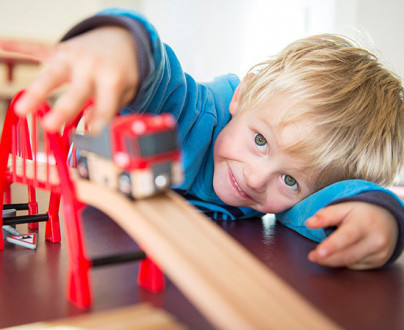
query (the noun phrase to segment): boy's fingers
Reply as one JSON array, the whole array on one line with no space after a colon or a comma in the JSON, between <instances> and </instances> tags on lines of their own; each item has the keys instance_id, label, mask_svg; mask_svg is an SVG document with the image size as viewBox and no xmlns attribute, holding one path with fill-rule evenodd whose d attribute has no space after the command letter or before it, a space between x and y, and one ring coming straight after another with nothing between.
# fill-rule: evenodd
<instances>
[{"instance_id":1,"label":"boy's fingers","mask_svg":"<svg viewBox=\"0 0 404 330\"><path fill-rule=\"evenodd\" d=\"M353 228L348 224L340 227L332 234L317 246L315 250L313 251L318 258L323 258L327 257L336 252L345 250L345 249L349 248L361 240L363 236L361 232L358 228Z\"/></svg>"},{"instance_id":2,"label":"boy's fingers","mask_svg":"<svg viewBox=\"0 0 404 330\"><path fill-rule=\"evenodd\" d=\"M63 63L55 63L44 68L43 72L42 72L26 90L26 91L15 105L15 110L17 114L24 116L31 112L34 112L37 107L43 102L45 102L52 92L53 91L69 80L70 70L67 64Z\"/></svg>"},{"instance_id":3,"label":"boy's fingers","mask_svg":"<svg viewBox=\"0 0 404 330\"><path fill-rule=\"evenodd\" d=\"M347 208L346 205L348 203L342 203L326 207L318 211L314 216L310 218L306 221L306 225L311 228L316 229L340 225L350 212L350 208Z\"/></svg>"},{"instance_id":4,"label":"boy's fingers","mask_svg":"<svg viewBox=\"0 0 404 330\"><path fill-rule=\"evenodd\" d=\"M93 131L96 133L100 131L104 125L114 117L118 111L120 107L120 93L119 93L108 85L108 83L106 84L99 82L96 87L95 93L95 97L96 103L94 109L88 114L87 121Z\"/></svg>"},{"instance_id":5,"label":"boy's fingers","mask_svg":"<svg viewBox=\"0 0 404 330\"><path fill-rule=\"evenodd\" d=\"M54 52L55 46L39 42L27 41L20 40L14 39L6 39L0 38L0 49L6 51L13 52L21 54L30 56L40 60L45 60Z\"/></svg>"},{"instance_id":6,"label":"boy's fingers","mask_svg":"<svg viewBox=\"0 0 404 330\"><path fill-rule=\"evenodd\" d=\"M350 246L345 249L340 250L325 257L321 257L313 251L309 253L309 260L320 264L325 266L334 267L347 267L351 269L357 269L357 270L373 268L382 266L386 260L380 258L379 254L375 251L369 250L369 242L364 241L357 244Z\"/></svg>"},{"instance_id":7,"label":"boy's fingers","mask_svg":"<svg viewBox=\"0 0 404 330\"><path fill-rule=\"evenodd\" d=\"M66 91L60 96L52 107L52 111L45 116L43 123L45 129L50 132L54 132L58 130L64 123L69 122L74 119L79 112L83 107L85 103L91 96L92 91L91 82L85 83L76 84L72 83Z\"/></svg>"}]
</instances>

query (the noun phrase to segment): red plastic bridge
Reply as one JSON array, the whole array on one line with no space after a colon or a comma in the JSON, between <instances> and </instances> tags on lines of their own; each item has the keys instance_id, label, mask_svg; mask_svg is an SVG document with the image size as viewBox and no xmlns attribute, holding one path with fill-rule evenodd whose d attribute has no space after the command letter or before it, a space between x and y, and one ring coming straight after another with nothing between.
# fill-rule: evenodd
<instances>
[{"instance_id":1,"label":"red plastic bridge","mask_svg":"<svg viewBox=\"0 0 404 330\"><path fill-rule=\"evenodd\" d=\"M69 140L70 133L75 130L85 109L91 106L91 101L82 111L73 122L65 127L62 133L51 133L43 132L43 148L39 150L40 143L38 138L41 128L38 124L43 116L51 109L47 102L41 105L31 119L30 123L24 118L17 117L13 106L22 95L22 90L11 103L4 122L0 145L0 200L0 225L13 225L28 222L31 228L37 228L39 221L46 221L45 239L54 242L61 242L59 218L60 201L63 197L63 208L65 236L68 252L68 299L77 306L84 308L91 306L91 294L89 274L89 268L125 261L141 260L138 282L140 286L155 292L161 291L164 287L164 276L160 270L142 251L118 256L111 256L92 260L87 257L81 215L81 211L85 205L79 201L76 194L75 187L68 164ZM11 204L11 198L10 187L14 182L28 186L28 204ZM47 214L38 214L38 208L35 191L38 187L50 192L49 208ZM6 209L27 210L29 215L3 218L2 211ZM4 250L4 242L0 239L0 250Z\"/></svg>"}]
</instances>

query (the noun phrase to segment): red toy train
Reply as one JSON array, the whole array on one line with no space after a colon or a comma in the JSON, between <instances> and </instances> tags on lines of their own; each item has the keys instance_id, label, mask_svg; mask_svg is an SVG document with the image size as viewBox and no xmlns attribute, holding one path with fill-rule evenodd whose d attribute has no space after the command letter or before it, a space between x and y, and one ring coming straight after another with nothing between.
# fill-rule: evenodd
<instances>
[{"instance_id":1,"label":"red toy train","mask_svg":"<svg viewBox=\"0 0 404 330\"><path fill-rule=\"evenodd\" d=\"M168 189L169 187L180 183L183 177L180 162L180 150L178 146L175 121L172 115L166 113L161 115L141 114L118 116L97 135L84 135L76 133L72 134L72 142L79 155L77 159L77 169L80 177L85 178L97 183L119 191L131 198L137 199L146 197Z\"/></svg>"}]
</instances>

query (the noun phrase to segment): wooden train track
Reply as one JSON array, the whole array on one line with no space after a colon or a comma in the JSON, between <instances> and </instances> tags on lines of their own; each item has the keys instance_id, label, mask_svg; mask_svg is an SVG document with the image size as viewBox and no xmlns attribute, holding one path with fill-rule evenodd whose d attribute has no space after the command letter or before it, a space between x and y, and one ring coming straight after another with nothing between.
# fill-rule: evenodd
<instances>
[{"instance_id":1,"label":"wooden train track","mask_svg":"<svg viewBox=\"0 0 404 330\"><path fill-rule=\"evenodd\" d=\"M163 194L134 202L119 194L85 180L77 179L75 184L78 199L86 204L94 206L107 214L130 235L163 270L176 285L201 312L218 328L237 329L338 329L337 325L316 309L281 279L249 253L246 249L229 236L214 223L198 212L184 200L173 192Z\"/></svg>"},{"instance_id":2,"label":"wooden train track","mask_svg":"<svg viewBox=\"0 0 404 330\"><path fill-rule=\"evenodd\" d=\"M97 330L101 329L106 330L125 330L129 329L150 330L156 329L173 330L178 330L185 329L184 325L180 324L174 317L163 310L159 309L147 304L143 303L132 306L119 308L111 310L77 316L46 322L39 322L8 328L8 330L38 330L53 329L57 330L66 329L78 329Z\"/></svg>"}]
</instances>

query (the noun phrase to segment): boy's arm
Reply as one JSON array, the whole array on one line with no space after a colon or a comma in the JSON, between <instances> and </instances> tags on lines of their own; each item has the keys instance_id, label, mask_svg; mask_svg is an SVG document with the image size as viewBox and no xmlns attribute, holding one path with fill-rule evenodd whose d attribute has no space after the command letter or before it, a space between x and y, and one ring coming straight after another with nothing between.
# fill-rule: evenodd
<instances>
[{"instance_id":1,"label":"boy's arm","mask_svg":"<svg viewBox=\"0 0 404 330\"><path fill-rule=\"evenodd\" d=\"M73 119L85 103L89 97L96 100L94 108L86 118L96 130L113 117L120 109L141 99L150 102L155 91L151 88L169 80L163 75L170 76L164 69L170 68L165 51L154 28L138 12L113 9L101 13L86 20L71 29L63 39L61 43L54 45L48 45L32 42L0 39L0 48L10 51L29 55L35 57L44 62L44 69L27 89L24 95L20 98L15 107L16 111L19 115L25 115L36 110L59 86L68 83L67 87L58 94L51 111L43 120L44 128L52 132L62 127L64 122ZM161 96L161 100L170 92ZM144 97L145 91L150 94Z\"/></svg>"},{"instance_id":2,"label":"boy's arm","mask_svg":"<svg viewBox=\"0 0 404 330\"><path fill-rule=\"evenodd\" d=\"M333 184L310 196L296 205L291 209L276 215L279 221L303 235L318 242L323 241L310 256L313 261L332 266L348 266L352 268L373 268L390 264L399 257L403 250L404 211L403 202L394 194L390 191L372 183L360 180L349 180ZM355 253L366 257L373 252L372 258L367 257L370 267L349 262L341 263L342 259L349 260ZM330 254L334 247L334 252L345 253L339 256L339 261L335 263L335 253L333 258L320 253L320 249L324 253ZM381 258L381 253L388 251L388 255ZM338 245L343 246L336 252ZM333 231L329 226L335 226ZM358 252L358 246L362 250ZM331 237L326 237L332 233Z\"/></svg>"},{"instance_id":3,"label":"boy's arm","mask_svg":"<svg viewBox=\"0 0 404 330\"><path fill-rule=\"evenodd\" d=\"M105 10L73 27L63 38L61 43L47 47L43 45L9 42L0 39L0 48L38 57L45 61L45 70L27 89L25 94L16 105L16 110L21 116L33 111L42 102L62 83L69 83L69 89L59 94L57 100L64 100L55 103L49 116L49 120L44 119L46 128L51 131L61 127L64 121L74 118L87 98L92 97L96 100L93 115L85 117L91 121L100 121L92 126L100 127L119 111L123 113L134 112L152 112L158 114L162 112L171 112L179 121L179 136L182 141L198 120L206 126L217 127L218 132L227 120L222 113L218 114L216 108L217 104L228 104L239 81L235 75L224 77L221 81L224 86L215 96L208 84L197 84L193 78L184 72L175 54L170 47L162 43L157 32L144 16L135 11L115 8ZM99 31L115 29L116 43ZM124 35L128 40L121 44L119 35ZM206 116L201 119L201 114L206 112ZM102 66L106 61L108 66ZM212 135L217 133L205 132ZM57 121L54 115L58 115Z\"/></svg>"},{"instance_id":4,"label":"boy's arm","mask_svg":"<svg viewBox=\"0 0 404 330\"><path fill-rule=\"evenodd\" d=\"M54 90L62 84L68 83L67 88L56 95L56 100L51 110L42 120L42 125L46 130L53 132L63 127L64 123L74 119L89 98L95 99L94 105L85 117L92 130L97 131L119 111L123 114L131 112L146 112L158 114L164 112L172 113L178 122L178 137L183 147L183 164L185 175L184 183L179 187L199 196L208 202L219 202L208 179L212 169L204 165L210 162L212 143L211 137L215 138L230 118L228 107L234 92L240 81L235 75L228 75L217 78L210 83L199 84L188 74L184 73L176 56L169 46L162 43L156 30L139 12L115 8L104 11L77 25L56 45L46 45L0 39L0 48L33 56L43 60L45 69L33 82L15 105L16 113L23 116L36 111L41 103L47 100ZM201 136L208 137L201 140Z\"/></svg>"}]
</instances>

